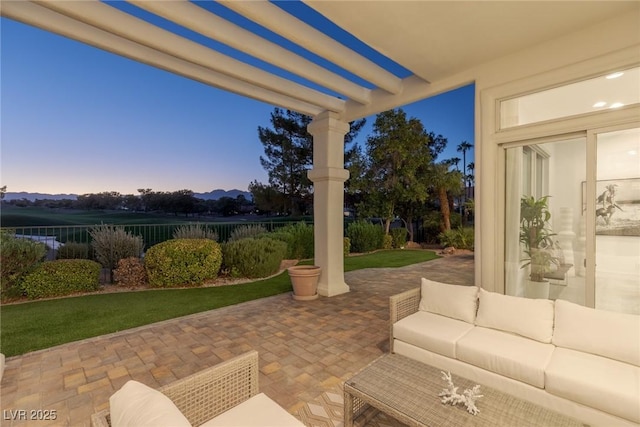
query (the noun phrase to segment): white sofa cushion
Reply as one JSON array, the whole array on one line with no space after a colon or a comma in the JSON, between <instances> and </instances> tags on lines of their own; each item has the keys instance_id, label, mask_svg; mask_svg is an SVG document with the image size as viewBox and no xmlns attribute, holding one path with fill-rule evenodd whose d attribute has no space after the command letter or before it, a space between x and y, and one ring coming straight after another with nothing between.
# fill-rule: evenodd
<instances>
[{"instance_id":1,"label":"white sofa cushion","mask_svg":"<svg viewBox=\"0 0 640 427\"><path fill-rule=\"evenodd\" d=\"M201 427L303 427L303 424L263 393L260 393L203 424Z\"/></svg>"},{"instance_id":2,"label":"white sofa cushion","mask_svg":"<svg viewBox=\"0 0 640 427\"><path fill-rule=\"evenodd\" d=\"M476 318L475 325L510 332L545 343L551 343L553 333L554 311L554 303L550 300L523 298L495 293L480 288L478 313Z\"/></svg>"},{"instance_id":3,"label":"white sofa cushion","mask_svg":"<svg viewBox=\"0 0 640 427\"><path fill-rule=\"evenodd\" d=\"M456 359L456 342L469 331L474 328L473 324L468 323L447 317L423 311L419 311L402 319L393 325L393 334L394 338L427 350Z\"/></svg>"},{"instance_id":4,"label":"white sofa cushion","mask_svg":"<svg viewBox=\"0 0 640 427\"><path fill-rule=\"evenodd\" d=\"M516 335L481 327L476 327L458 340L456 347L457 359L501 375L526 383L539 388L544 388L545 371L555 347L551 344L543 343Z\"/></svg>"},{"instance_id":5,"label":"white sofa cushion","mask_svg":"<svg viewBox=\"0 0 640 427\"><path fill-rule=\"evenodd\" d=\"M549 393L571 400L635 422L640 424L640 367L599 356L578 351L557 347L546 370L545 386Z\"/></svg>"},{"instance_id":6,"label":"white sofa cushion","mask_svg":"<svg viewBox=\"0 0 640 427\"><path fill-rule=\"evenodd\" d=\"M466 286L454 285L437 282L422 278L421 283L421 300L419 306L419 310L425 311L464 321L473 324L474 320L476 316L478 288L475 286Z\"/></svg>"},{"instance_id":7,"label":"white sofa cushion","mask_svg":"<svg viewBox=\"0 0 640 427\"><path fill-rule=\"evenodd\" d=\"M640 316L594 309L563 300L556 300L555 327L553 338L553 343L557 346L586 352L607 357L613 359L640 366Z\"/></svg>"},{"instance_id":8,"label":"white sofa cushion","mask_svg":"<svg viewBox=\"0 0 640 427\"><path fill-rule=\"evenodd\" d=\"M136 381L130 380L115 393L111 396L109 401L110 405L111 427L132 426L148 426L152 427L163 426L173 426L178 427L191 425L186 418L170 399L159 391L145 385Z\"/></svg>"}]
</instances>

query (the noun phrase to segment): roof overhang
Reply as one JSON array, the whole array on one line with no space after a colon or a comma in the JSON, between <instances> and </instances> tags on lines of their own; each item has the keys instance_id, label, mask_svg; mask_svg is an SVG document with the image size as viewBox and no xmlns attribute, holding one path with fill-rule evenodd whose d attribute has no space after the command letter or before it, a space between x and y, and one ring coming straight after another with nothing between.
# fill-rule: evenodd
<instances>
[{"instance_id":1,"label":"roof overhang","mask_svg":"<svg viewBox=\"0 0 640 427\"><path fill-rule=\"evenodd\" d=\"M326 110L340 114L345 120L353 120L455 88L470 82L464 71L618 15L638 11L639 1L563 1L551 2L529 1L330 1L308 0L304 3L368 46L411 72L410 76L398 76L364 54L345 45L271 2L265 0L217 2L228 9L312 53L308 56L234 23L208 10L206 2L129 0L127 5L137 13L96 0L74 1L11 0L2 2L1 12L3 16L62 35L119 55L193 79L209 85L278 106L314 116ZM203 40L215 40L274 68L270 69L217 51ZM203 38L199 40L157 25L159 17ZM326 67L328 62L358 78L347 78L345 73ZM156 19L140 19L143 14L152 14Z\"/></svg>"}]
</instances>

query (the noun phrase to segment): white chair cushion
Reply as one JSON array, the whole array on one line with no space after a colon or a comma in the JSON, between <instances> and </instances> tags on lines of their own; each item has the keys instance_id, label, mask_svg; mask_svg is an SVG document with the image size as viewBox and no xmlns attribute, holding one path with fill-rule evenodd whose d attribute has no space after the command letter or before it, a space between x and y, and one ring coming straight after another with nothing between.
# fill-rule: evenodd
<instances>
[{"instance_id":1,"label":"white chair cushion","mask_svg":"<svg viewBox=\"0 0 640 427\"><path fill-rule=\"evenodd\" d=\"M603 411L640 424L640 367L583 352L557 347L546 370L545 388L547 392Z\"/></svg>"},{"instance_id":2,"label":"white chair cushion","mask_svg":"<svg viewBox=\"0 0 640 427\"><path fill-rule=\"evenodd\" d=\"M143 426L156 427L163 426L182 427L191 425L187 419L169 398L160 392L136 381L130 380L119 390L111 396L109 401L110 405L111 427L131 426L129 427Z\"/></svg>"},{"instance_id":3,"label":"white chair cushion","mask_svg":"<svg viewBox=\"0 0 640 427\"><path fill-rule=\"evenodd\" d=\"M393 325L393 334L394 338L416 346L420 348L452 358L456 358L455 348L458 340L474 327L473 325L465 322L436 314L423 311L419 311L400 320Z\"/></svg>"},{"instance_id":4,"label":"white chair cushion","mask_svg":"<svg viewBox=\"0 0 640 427\"><path fill-rule=\"evenodd\" d=\"M551 344L543 343L505 332L480 327L476 327L458 340L456 351L458 360L460 360L484 369L531 385L540 388L544 388L545 371L555 347Z\"/></svg>"},{"instance_id":5,"label":"white chair cushion","mask_svg":"<svg viewBox=\"0 0 640 427\"><path fill-rule=\"evenodd\" d=\"M555 312L555 328L553 338L553 343L560 347L578 350L640 366L640 316L636 315L612 312L585 307L577 304L562 300L557 300Z\"/></svg>"},{"instance_id":6,"label":"white chair cushion","mask_svg":"<svg viewBox=\"0 0 640 427\"><path fill-rule=\"evenodd\" d=\"M523 298L495 293L480 289L479 296L479 306L475 324L479 326L510 332L545 343L551 343L553 331L554 317L554 303L550 300Z\"/></svg>"},{"instance_id":7,"label":"white chair cushion","mask_svg":"<svg viewBox=\"0 0 640 427\"><path fill-rule=\"evenodd\" d=\"M464 321L473 324L476 315L478 288L475 286L467 286L453 285L437 282L422 278L421 283L421 300L419 306L419 310L425 311Z\"/></svg>"},{"instance_id":8,"label":"white chair cushion","mask_svg":"<svg viewBox=\"0 0 640 427\"><path fill-rule=\"evenodd\" d=\"M205 423L200 427L305 427L300 421L286 411L263 393L256 395Z\"/></svg>"}]
</instances>

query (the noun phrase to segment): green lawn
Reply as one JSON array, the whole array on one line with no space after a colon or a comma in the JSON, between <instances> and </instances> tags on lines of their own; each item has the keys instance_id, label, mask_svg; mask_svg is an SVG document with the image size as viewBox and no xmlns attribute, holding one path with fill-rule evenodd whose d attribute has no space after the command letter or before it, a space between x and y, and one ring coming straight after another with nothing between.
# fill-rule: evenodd
<instances>
[{"instance_id":1,"label":"green lawn","mask_svg":"<svg viewBox=\"0 0 640 427\"><path fill-rule=\"evenodd\" d=\"M65 343L123 330L156 322L292 291L288 276L285 272L272 278L235 286L130 292L92 295L3 306L0 312L0 334L1 352L7 356L12 356ZM418 250L391 250L345 258L345 272L365 268L399 267L439 258L433 252Z\"/></svg>"}]
</instances>

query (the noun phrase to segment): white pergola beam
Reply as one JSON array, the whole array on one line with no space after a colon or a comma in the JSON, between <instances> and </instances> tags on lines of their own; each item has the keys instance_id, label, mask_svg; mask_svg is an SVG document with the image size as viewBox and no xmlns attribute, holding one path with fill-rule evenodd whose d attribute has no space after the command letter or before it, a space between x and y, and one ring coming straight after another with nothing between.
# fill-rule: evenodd
<instances>
[{"instance_id":1,"label":"white pergola beam","mask_svg":"<svg viewBox=\"0 0 640 427\"><path fill-rule=\"evenodd\" d=\"M148 11L243 52L314 82L359 103L366 104L370 101L370 90L348 80L282 47L209 12L202 8L186 0L171 1L170 2L141 0L128 0L128 2Z\"/></svg>"},{"instance_id":2,"label":"white pergola beam","mask_svg":"<svg viewBox=\"0 0 640 427\"><path fill-rule=\"evenodd\" d=\"M212 50L202 45L160 28L105 4L97 0L71 1L50 1L34 0L35 3L77 20L156 50L230 76L234 78L266 89L295 97L303 101L314 104L331 111L341 112L344 108L344 101L277 76Z\"/></svg>"},{"instance_id":3,"label":"white pergola beam","mask_svg":"<svg viewBox=\"0 0 640 427\"><path fill-rule=\"evenodd\" d=\"M401 79L392 74L373 62L302 21L284 11L277 6L266 0L243 1L223 0L219 2L228 8L305 48L310 51L359 76L389 93L396 94L401 91Z\"/></svg>"},{"instance_id":4,"label":"white pergola beam","mask_svg":"<svg viewBox=\"0 0 640 427\"><path fill-rule=\"evenodd\" d=\"M323 111L322 107L254 85L245 82L190 62L185 61L115 35L27 1L8 1L3 3L0 12L4 16L99 48L164 70L196 80L209 85L271 104L314 116Z\"/></svg>"}]
</instances>

